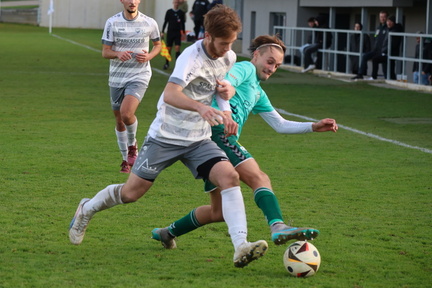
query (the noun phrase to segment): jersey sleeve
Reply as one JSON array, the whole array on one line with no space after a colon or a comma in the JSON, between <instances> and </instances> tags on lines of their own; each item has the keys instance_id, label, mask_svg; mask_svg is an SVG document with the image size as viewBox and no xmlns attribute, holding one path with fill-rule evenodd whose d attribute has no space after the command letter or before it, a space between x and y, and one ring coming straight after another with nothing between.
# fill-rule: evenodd
<instances>
[{"instance_id":1,"label":"jersey sleeve","mask_svg":"<svg viewBox=\"0 0 432 288\"><path fill-rule=\"evenodd\" d=\"M255 114L266 112L270 112L275 110L270 101L265 91L259 86L258 88L260 91L260 97L256 104L252 110L252 113Z\"/></svg>"},{"instance_id":2,"label":"jersey sleeve","mask_svg":"<svg viewBox=\"0 0 432 288\"><path fill-rule=\"evenodd\" d=\"M113 25L109 18L106 22L103 33L102 38L102 44L112 46L114 42L113 29Z\"/></svg>"},{"instance_id":3,"label":"jersey sleeve","mask_svg":"<svg viewBox=\"0 0 432 288\"><path fill-rule=\"evenodd\" d=\"M160 41L160 33L159 28L157 22L153 19L151 17L152 31L150 35L150 38L153 42L158 41Z\"/></svg>"}]
</instances>

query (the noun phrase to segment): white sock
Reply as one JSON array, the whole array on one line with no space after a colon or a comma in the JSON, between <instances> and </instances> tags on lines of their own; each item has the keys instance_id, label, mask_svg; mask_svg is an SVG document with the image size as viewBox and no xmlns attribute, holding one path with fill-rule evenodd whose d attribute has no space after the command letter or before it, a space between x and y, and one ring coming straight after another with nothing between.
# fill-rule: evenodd
<instances>
[{"instance_id":1,"label":"white sock","mask_svg":"<svg viewBox=\"0 0 432 288\"><path fill-rule=\"evenodd\" d=\"M239 186L235 186L221 191L222 203L222 210L224 219L228 227L228 231L230 235L235 249L243 243L247 242L247 223L244 203L242 194Z\"/></svg>"},{"instance_id":2,"label":"white sock","mask_svg":"<svg viewBox=\"0 0 432 288\"><path fill-rule=\"evenodd\" d=\"M121 191L124 184L113 184L115 185L110 185L105 188L97 193L94 197L83 205L83 214L93 214L100 211L104 210L123 203L121 199Z\"/></svg>"},{"instance_id":3,"label":"white sock","mask_svg":"<svg viewBox=\"0 0 432 288\"><path fill-rule=\"evenodd\" d=\"M115 129L116 134L117 138L118 145L124 161L127 161L128 149L128 145L127 140L128 142L127 135L127 131L118 131Z\"/></svg>"},{"instance_id":4,"label":"white sock","mask_svg":"<svg viewBox=\"0 0 432 288\"><path fill-rule=\"evenodd\" d=\"M136 144L136 135L138 123L138 122L137 118L136 121L131 125L126 125L126 128L128 140L128 146L132 146Z\"/></svg>"}]
</instances>

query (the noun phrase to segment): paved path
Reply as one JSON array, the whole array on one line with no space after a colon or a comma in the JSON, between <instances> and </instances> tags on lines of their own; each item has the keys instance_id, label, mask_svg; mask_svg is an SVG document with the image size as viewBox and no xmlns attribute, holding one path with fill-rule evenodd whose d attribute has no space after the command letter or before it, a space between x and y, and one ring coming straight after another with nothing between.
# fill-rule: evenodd
<instances>
[{"instance_id":1,"label":"paved path","mask_svg":"<svg viewBox=\"0 0 432 288\"><path fill-rule=\"evenodd\" d=\"M25 6L36 6L40 5L39 1L0 1L0 7L8 7Z\"/></svg>"}]
</instances>

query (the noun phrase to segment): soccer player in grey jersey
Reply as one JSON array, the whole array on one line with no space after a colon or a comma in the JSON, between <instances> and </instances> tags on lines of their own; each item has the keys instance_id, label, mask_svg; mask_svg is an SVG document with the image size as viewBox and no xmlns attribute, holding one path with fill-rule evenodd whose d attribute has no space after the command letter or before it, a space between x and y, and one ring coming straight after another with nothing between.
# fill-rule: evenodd
<instances>
[{"instance_id":1,"label":"soccer player in grey jersey","mask_svg":"<svg viewBox=\"0 0 432 288\"><path fill-rule=\"evenodd\" d=\"M236 56L231 47L241 29L241 22L235 11L221 4L208 12L204 21L206 30L204 39L196 42L185 50L179 58L158 103L158 110L156 118L153 122L130 175L126 183L110 185L99 192L91 199L82 199L71 222L69 233L70 242L77 245L82 242L88 224L94 214L117 205L136 201L148 191L161 171L179 160L189 168L195 178L207 179L220 188L220 194L210 193L211 203L222 204L222 212L235 250L233 260L235 267L243 267L265 254L268 244L263 240L247 242L247 226L245 210L238 174L222 150L211 139L211 126L224 124L227 135L234 135L238 127L230 117L226 117L221 111L210 106L214 93L227 100L235 94L234 88L221 81L236 61ZM197 221L207 216L196 213Z\"/></svg>"},{"instance_id":2,"label":"soccer player in grey jersey","mask_svg":"<svg viewBox=\"0 0 432 288\"><path fill-rule=\"evenodd\" d=\"M105 59L110 59L109 80L111 103L116 121L116 125L115 130L120 151L122 155L121 173L130 173L130 168L135 162L137 155L137 145L136 136L138 121L135 115L136 110L144 95L148 86L152 73L150 64L150 60L160 53L161 48L160 35L158 26L155 20L138 11L138 6L141 0L120 0L124 7L123 11L118 13L107 20L105 26L102 38L102 42L103 46L102 55ZM149 45L150 39L153 43L153 48L149 52Z\"/></svg>"}]
</instances>

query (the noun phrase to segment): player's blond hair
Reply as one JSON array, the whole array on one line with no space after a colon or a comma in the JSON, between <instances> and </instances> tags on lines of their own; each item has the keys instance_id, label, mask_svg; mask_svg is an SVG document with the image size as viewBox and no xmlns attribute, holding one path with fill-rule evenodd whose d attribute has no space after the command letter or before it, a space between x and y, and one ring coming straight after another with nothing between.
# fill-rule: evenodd
<instances>
[{"instance_id":1,"label":"player's blond hair","mask_svg":"<svg viewBox=\"0 0 432 288\"><path fill-rule=\"evenodd\" d=\"M233 33L240 33L242 29L242 26L240 18L234 10L229 7L224 5L218 4L205 14L204 19L204 27L206 32L210 34L210 36L220 38L227 38L231 37Z\"/></svg>"}]
</instances>

